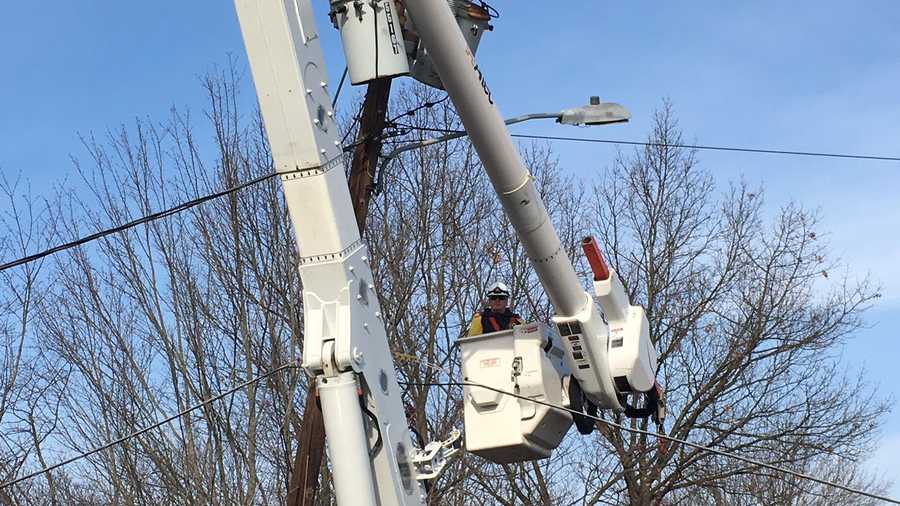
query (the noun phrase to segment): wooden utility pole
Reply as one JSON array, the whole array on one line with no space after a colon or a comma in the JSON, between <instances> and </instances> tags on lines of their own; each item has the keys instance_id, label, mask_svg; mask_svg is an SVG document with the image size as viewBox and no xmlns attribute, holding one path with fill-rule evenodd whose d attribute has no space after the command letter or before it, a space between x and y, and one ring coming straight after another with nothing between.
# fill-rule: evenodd
<instances>
[{"instance_id":1,"label":"wooden utility pole","mask_svg":"<svg viewBox=\"0 0 900 506\"><path fill-rule=\"evenodd\" d=\"M383 142L382 136L386 125L386 116L392 80L391 78L382 78L371 82L368 86L360 121L360 126L356 145L354 149L349 180L349 188L361 237L364 232L367 216L369 199L372 193L375 174Z\"/></svg>"},{"instance_id":2,"label":"wooden utility pole","mask_svg":"<svg viewBox=\"0 0 900 506\"><path fill-rule=\"evenodd\" d=\"M315 383L311 381L307 394L307 398L300 430L297 437L298 446L290 478L288 494L286 502L288 506L311 506L315 504L318 488L318 479L324 453L325 435L323 417L317 398Z\"/></svg>"},{"instance_id":3,"label":"wooden utility pole","mask_svg":"<svg viewBox=\"0 0 900 506\"><path fill-rule=\"evenodd\" d=\"M354 148L348 184L361 237L364 232L368 209L368 204L373 188L374 176L382 146L382 135L386 125L386 118L392 78L380 78L371 82L368 86L360 119L356 144ZM307 394L307 401L304 409L303 420L298 437L298 447L289 483L287 506L314 506L317 497L319 477L325 446L325 434L323 417L317 398L315 383L311 382Z\"/></svg>"}]
</instances>

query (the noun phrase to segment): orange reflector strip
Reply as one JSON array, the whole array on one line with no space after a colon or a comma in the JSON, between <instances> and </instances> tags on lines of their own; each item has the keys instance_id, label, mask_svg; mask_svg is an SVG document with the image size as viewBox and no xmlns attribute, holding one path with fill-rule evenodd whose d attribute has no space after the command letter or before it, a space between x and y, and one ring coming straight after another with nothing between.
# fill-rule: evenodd
<instances>
[{"instance_id":1,"label":"orange reflector strip","mask_svg":"<svg viewBox=\"0 0 900 506\"><path fill-rule=\"evenodd\" d=\"M609 279L610 275L609 269L603 257L596 241L591 235L582 239L582 246L586 257L594 274L594 281L601 281Z\"/></svg>"}]
</instances>

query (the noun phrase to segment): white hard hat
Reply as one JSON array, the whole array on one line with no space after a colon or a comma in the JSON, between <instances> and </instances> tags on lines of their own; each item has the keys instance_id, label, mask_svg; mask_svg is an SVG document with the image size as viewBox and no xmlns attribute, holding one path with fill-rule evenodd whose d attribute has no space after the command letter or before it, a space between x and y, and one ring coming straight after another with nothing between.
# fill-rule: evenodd
<instances>
[{"instance_id":1,"label":"white hard hat","mask_svg":"<svg viewBox=\"0 0 900 506\"><path fill-rule=\"evenodd\" d=\"M494 283L487 289L486 294L487 297L502 297L509 298L510 292L508 286L502 282L498 281Z\"/></svg>"}]
</instances>

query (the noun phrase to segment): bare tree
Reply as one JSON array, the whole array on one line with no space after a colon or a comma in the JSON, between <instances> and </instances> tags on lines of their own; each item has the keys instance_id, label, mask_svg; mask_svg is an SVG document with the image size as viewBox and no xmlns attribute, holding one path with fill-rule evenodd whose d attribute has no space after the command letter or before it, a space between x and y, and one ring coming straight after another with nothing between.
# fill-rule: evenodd
<instances>
[{"instance_id":1,"label":"bare tree","mask_svg":"<svg viewBox=\"0 0 900 506\"><path fill-rule=\"evenodd\" d=\"M47 359L42 349L31 340L31 329L44 302L47 283L43 263L32 263L15 270L8 270L0 274L0 391L0 480L5 481L11 479L32 460L44 465L47 461L45 443L59 424L59 405L47 400L47 392L58 383L65 383L66 369ZM0 193L8 203L0 219L3 237L0 241L0 255L6 258L23 255L37 249L43 248L55 238L55 228L43 211L44 207L32 193L29 185L19 177L13 180L2 177L0 181ZM15 492L1 491L0 503L13 504L19 502L19 497ZM45 483L49 497L55 501L57 486L52 476L48 476Z\"/></svg>"},{"instance_id":2,"label":"bare tree","mask_svg":"<svg viewBox=\"0 0 900 506\"><path fill-rule=\"evenodd\" d=\"M860 378L847 377L832 354L859 327L862 312L876 294L867 284L850 284L827 257L815 213L789 205L767 220L761 191L739 183L719 195L710 175L699 168L693 153L667 146L680 138L669 106L657 115L652 147L618 159L601 180L579 181L566 174L547 145L527 144L520 148L571 257L585 234L596 233L634 300L647 308L669 398L671 435L849 483L879 487L856 467L887 407ZM0 475L10 477L51 462L46 456L70 455L131 432L236 384L298 358L303 322L294 238L277 181L268 182L36 264L36 270L7 271L0 306L0 366ZM421 385L459 379L458 342L481 303L483 288L496 279L508 280L518 312L530 320L547 320L552 310L470 144L463 139L407 153L381 166L366 232L398 375L409 384L403 395L419 442L440 439L462 424L462 391ZM4 501L25 504L283 504L309 379L293 368L153 432L12 489ZM273 171L260 117L239 110L237 91L242 76L228 70L204 82L210 101L202 123L179 111L159 125L144 120L99 139L84 139L90 157L77 165L89 195L62 193L41 218L22 212L7 215L3 256L13 256L172 205ZM595 437L569 436L549 460L502 466L463 453L430 488L429 504L739 504L762 500L783 504L814 504L827 490L704 452L611 430L601 424ZM450 104L417 110L437 97L424 87L402 88L391 105L393 112L419 110L388 131L386 146L424 137L420 128L455 129L460 125ZM332 504L329 470L325 465L319 504Z\"/></svg>"},{"instance_id":3,"label":"bare tree","mask_svg":"<svg viewBox=\"0 0 900 506\"><path fill-rule=\"evenodd\" d=\"M792 203L777 211L770 226L764 218L762 190L740 183L716 198L712 176L698 168L694 153L670 145L682 143L669 103L657 115L649 146L629 157L620 156L597 190L595 222L613 264L623 278L633 300L644 305L660 355L661 377L666 386L670 411L670 435L802 471L818 469L824 458L827 462L857 462L871 445L879 419L889 408L860 377L847 377L834 353L860 326L862 313L877 295L867 282L853 283L840 277L839 265L828 260L817 215ZM786 481L796 489L796 480L701 451L671 444L666 452L650 438L602 428L603 452L612 452L623 465L597 476L599 490L621 481L617 497L633 504L652 504L664 497L679 498L685 490L717 489L727 497L736 476L775 487Z\"/></svg>"},{"instance_id":4,"label":"bare tree","mask_svg":"<svg viewBox=\"0 0 900 506\"><path fill-rule=\"evenodd\" d=\"M31 318L29 332L35 344L72 370L67 382L56 381L40 395L42 411L58 406L64 415L48 444L72 454L122 436L241 382L296 359L300 348L302 313L298 304L299 280L295 267L296 248L276 181L271 181L137 229L103 238L90 247L54 257L52 281L41 288L42 301ZM306 377L293 368L161 429L91 457L78 466L48 475L88 486L98 504L188 503L193 504L277 504L284 495L294 432L300 421L296 409ZM52 208L52 220L65 238L125 221L271 171L270 157L259 120L243 121L236 105L239 75L227 73L204 81L211 100L206 123L216 154L210 163L205 140L200 144L189 114L176 113L161 126L139 121L134 129L111 133L106 142L85 138L91 165L77 164L91 196L66 195ZM28 460L31 468L45 464L40 458ZM60 497L60 503L71 504L75 496Z\"/></svg>"}]
</instances>

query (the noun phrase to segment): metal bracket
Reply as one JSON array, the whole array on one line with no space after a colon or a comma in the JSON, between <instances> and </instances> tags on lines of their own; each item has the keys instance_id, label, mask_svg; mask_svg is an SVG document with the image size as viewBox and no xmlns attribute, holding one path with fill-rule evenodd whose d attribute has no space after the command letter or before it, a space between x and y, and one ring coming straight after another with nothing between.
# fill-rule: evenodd
<instances>
[{"instance_id":1,"label":"metal bracket","mask_svg":"<svg viewBox=\"0 0 900 506\"><path fill-rule=\"evenodd\" d=\"M510 381L514 384L514 389L516 394L520 394L520 388L518 378L522 373L523 367L523 360L521 356L516 356L513 361Z\"/></svg>"},{"instance_id":2,"label":"metal bracket","mask_svg":"<svg viewBox=\"0 0 900 506\"><path fill-rule=\"evenodd\" d=\"M451 456L458 452L461 446L460 438L461 438L460 430L454 429L446 440L440 442L436 441L427 444L424 449L417 450L412 459L415 470L417 480L426 480L433 479L439 476Z\"/></svg>"}]
</instances>

